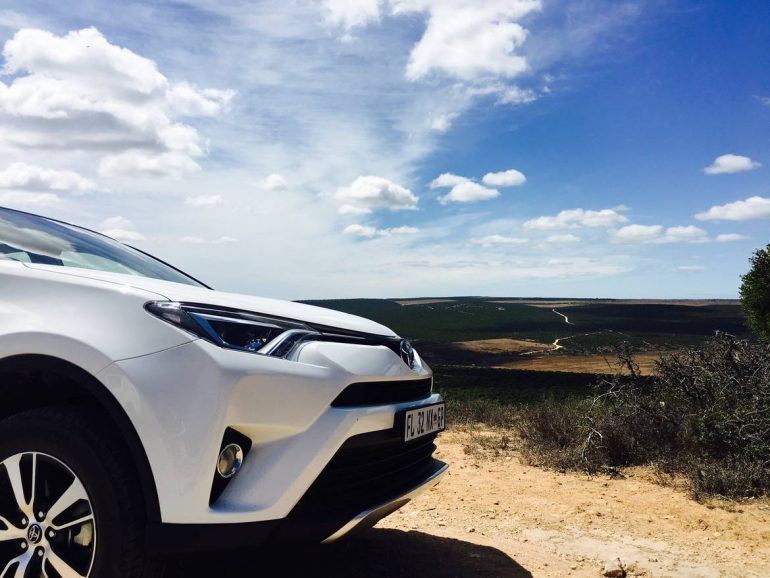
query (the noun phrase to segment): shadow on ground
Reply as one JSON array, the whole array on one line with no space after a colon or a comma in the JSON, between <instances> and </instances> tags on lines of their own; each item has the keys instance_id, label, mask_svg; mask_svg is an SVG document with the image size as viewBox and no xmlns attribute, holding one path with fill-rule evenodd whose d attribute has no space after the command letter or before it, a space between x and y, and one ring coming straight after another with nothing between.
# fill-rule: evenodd
<instances>
[{"instance_id":1,"label":"shadow on ground","mask_svg":"<svg viewBox=\"0 0 770 578\"><path fill-rule=\"evenodd\" d=\"M375 577L408 577L428 575L432 578L453 577L475 575L520 578L531 577L532 574L500 550L459 540L434 536L420 532L383 529L374 529L357 538L335 545L327 546L270 548L246 552L199 556L182 561L179 568L169 573L175 578L209 578L223 576L230 578L294 576Z\"/></svg>"}]
</instances>

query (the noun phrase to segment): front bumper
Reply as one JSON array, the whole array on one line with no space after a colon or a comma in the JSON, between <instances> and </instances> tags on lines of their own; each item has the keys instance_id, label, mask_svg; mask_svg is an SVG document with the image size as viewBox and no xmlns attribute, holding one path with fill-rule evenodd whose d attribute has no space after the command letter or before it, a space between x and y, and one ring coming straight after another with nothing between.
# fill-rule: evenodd
<instances>
[{"instance_id":1,"label":"front bumper","mask_svg":"<svg viewBox=\"0 0 770 578\"><path fill-rule=\"evenodd\" d=\"M436 486L448 469L448 464L435 460L433 470L426 478L408 489L375 506L366 509L348 519L332 514L316 520L310 520L300 515L290 515L284 519L242 524L162 524L149 526L147 537L147 550L156 555L165 556L196 552L204 552L243 549L274 543L284 543L293 542L330 544L372 527L381 520L396 511L421 494Z\"/></svg>"},{"instance_id":2,"label":"front bumper","mask_svg":"<svg viewBox=\"0 0 770 578\"><path fill-rule=\"evenodd\" d=\"M204 341L196 341L157 353L115 363L98 375L119 401L136 427L150 462L161 511L160 535L170 528L182 536L189 527L197 533L210 524L222 537L244 525L256 534L297 534L278 521L302 518L295 510L323 471L350 439L374 432L393 432L397 412L442 400L436 393L418 401L362 407L333 407L334 400L352 383L424 379L432 376L427 366L412 371L389 348L324 342L310 344L292 361L221 349ZM242 468L215 503L209 504L215 463L226 428L233 428L250 438L254 444ZM356 517L370 510L378 511L397 496L366 495L368 502L351 503L319 517L336 525L316 530L311 539L321 541L330 537ZM402 496L431 476L421 471L422 478L400 492ZM239 540L230 539L226 547L234 547Z\"/></svg>"},{"instance_id":3,"label":"front bumper","mask_svg":"<svg viewBox=\"0 0 770 578\"><path fill-rule=\"evenodd\" d=\"M377 506L363 511L358 514L346 524L321 542L324 543L331 543L358 531L370 528L382 519L404 506L410 501L426 491L436 486L448 469L448 465L436 460L435 469L427 478L411 489Z\"/></svg>"}]
</instances>

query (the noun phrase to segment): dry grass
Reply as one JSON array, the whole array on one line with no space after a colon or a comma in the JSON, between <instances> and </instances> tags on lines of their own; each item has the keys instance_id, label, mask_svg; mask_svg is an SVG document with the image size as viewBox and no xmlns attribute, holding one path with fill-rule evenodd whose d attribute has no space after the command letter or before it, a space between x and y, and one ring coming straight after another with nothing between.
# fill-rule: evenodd
<instances>
[{"instance_id":1,"label":"dry grass","mask_svg":"<svg viewBox=\"0 0 770 578\"><path fill-rule=\"evenodd\" d=\"M554 354L552 355L534 356L519 360L504 363L494 366L503 369L564 372L605 375L614 374L623 369L615 359L601 355L574 355ZM657 362L665 353L670 355L671 351L638 352L634 357L639 366L642 375L651 375Z\"/></svg>"},{"instance_id":2,"label":"dry grass","mask_svg":"<svg viewBox=\"0 0 770 578\"><path fill-rule=\"evenodd\" d=\"M550 345L528 340L521 340L506 338L477 340L451 343L450 346L463 351L485 354L493 354L497 355L508 354L516 354L535 351L546 351L552 348Z\"/></svg>"},{"instance_id":3,"label":"dry grass","mask_svg":"<svg viewBox=\"0 0 770 578\"><path fill-rule=\"evenodd\" d=\"M411 300L395 300L394 302L398 304L403 306L418 305L425 305L443 303L454 302L454 299L415 299Z\"/></svg>"}]
</instances>

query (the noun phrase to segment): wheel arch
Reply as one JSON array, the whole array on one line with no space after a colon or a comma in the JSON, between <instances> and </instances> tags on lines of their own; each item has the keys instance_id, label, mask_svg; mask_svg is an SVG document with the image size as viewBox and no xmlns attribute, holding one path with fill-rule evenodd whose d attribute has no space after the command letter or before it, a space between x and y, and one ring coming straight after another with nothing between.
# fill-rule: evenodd
<instances>
[{"instance_id":1,"label":"wheel arch","mask_svg":"<svg viewBox=\"0 0 770 578\"><path fill-rule=\"evenodd\" d=\"M0 420L24 410L51 405L62 405L74 403L85 403L98 409L116 428L121 440L125 445L135 469L144 500L148 524L161 522L160 507L156 485L148 457L136 429L122 406L102 382L86 370L70 362L53 356L37 354L21 354L0 359ZM19 381L24 385L24 396L19 390ZM26 387L34 388L31 393Z\"/></svg>"}]
</instances>

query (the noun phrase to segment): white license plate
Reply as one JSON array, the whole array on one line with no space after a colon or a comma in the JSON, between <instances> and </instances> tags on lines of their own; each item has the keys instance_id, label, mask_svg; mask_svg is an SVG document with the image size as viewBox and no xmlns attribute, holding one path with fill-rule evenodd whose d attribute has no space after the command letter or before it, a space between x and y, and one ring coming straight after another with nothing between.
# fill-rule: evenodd
<instances>
[{"instance_id":1,"label":"white license plate","mask_svg":"<svg viewBox=\"0 0 770 578\"><path fill-rule=\"evenodd\" d=\"M404 417L404 442L408 442L421 437L445 430L445 403L438 403L406 411Z\"/></svg>"}]
</instances>

